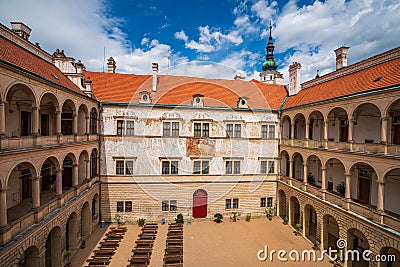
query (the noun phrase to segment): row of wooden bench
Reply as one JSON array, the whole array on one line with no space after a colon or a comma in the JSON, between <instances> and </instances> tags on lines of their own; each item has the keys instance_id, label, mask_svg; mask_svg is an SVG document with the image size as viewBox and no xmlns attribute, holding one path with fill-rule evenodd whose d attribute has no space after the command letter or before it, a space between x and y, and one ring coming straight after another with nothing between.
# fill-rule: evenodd
<instances>
[{"instance_id":1,"label":"row of wooden bench","mask_svg":"<svg viewBox=\"0 0 400 267\"><path fill-rule=\"evenodd\" d=\"M112 257L115 253L115 251L119 246L120 241L122 240L127 229L126 227L122 227L110 227L110 230L106 233L106 237L99 243L98 249L94 250L91 258L86 261L90 267L105 266L109 265Z\"/></svg>"},{"instance_id":2,"label":"row of wooden bench","mask_svg":"<svg viewBox=\"0 0 400 267\"><path fill-rule=\"evenodd\" d=\"M164 262L163 267L183 267L183 224L179 223L174 223L169 225L166 242L165 254L163 260Z\"/></svg>"},{"instance_id":3,"label":"row of wooden bench","mask_svg":"<svg viewBox=\"0 0 400 267\"><path fill-rule=\"evenodd\" d=\"M158 224L148 223L142 227L141 233L139 233L138 238L135 242L135 247L132 251L133 253L131 257L129 258L129 262L128 266L133 267L145 267L149 264L155 239L157 234Z\"/></svg>"}]
</instances>

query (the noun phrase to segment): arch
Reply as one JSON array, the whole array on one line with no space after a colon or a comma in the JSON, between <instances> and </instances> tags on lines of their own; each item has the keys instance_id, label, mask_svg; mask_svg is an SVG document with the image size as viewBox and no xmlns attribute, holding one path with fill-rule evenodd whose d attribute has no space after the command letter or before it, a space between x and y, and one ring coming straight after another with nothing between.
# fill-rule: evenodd
<instances>
[{"instance_id":1,"label":"arch","mask_svg":"<svg viewBox=\"0 0 400 267\"><path fill-rule=\"evenodd\" d=\"M97 193L93 196L92 203L92 220L95 220L99 215L99 196Z\"/></svg>"},{"instance_id":2,"label":"arch","mask_svg":"<svg viewBox=\"0 0 400 267\"><path fill-rule=\"evenodd\" d=\"M60 113L60 108L58 100L56 96L51 93L47 92L42 95L39 104L40 102L40 134L44 136L54 135L56 134L57 114L59 111Z\"/></svg>"},{"instance_id":3,"label":"arch","mask_svg":"<svg viewBox=\"0 0 400 267\"><path fill-rule=\"evenodd\" d=\"M203 218L207 217L207 210L208 194L205 190L201 189L197 189L193 194L193 217L196 218Z\"/></svg>"},{"instance_id":4,"label":"arch","mask_svg":"<svg viewBox=\"0 0 400 267\"><path fill-rule=\"evenodd\" d=\"M351 118L353 122L353 141L357 143L377 143L381 142L381 112L379 108L375 105L371 103L362 103L355 108L351 115Z\"/></svg>"},{"instance_id":5,"label":"arch","mask_svg":"<svg viewBox=\"0 0 400 267\"><path fill-rule=\"evenodd\" d=\"M351 188L351 197L357 201L363 204L369 204L375 206L377 205L377 178L378 180L377 174L374 168L370 164L363 162L357 162L352 165L350 169L351 181L352 181Z\"/></svg>"},{"instance_id":6,"label":"arch","mask_svg":"<svg viewBox=\"0 0 400 267\"><path fill-rule=\"evenodd\" d=\"M91 110L90 115L90 134L97 134L98 123L98 119L97 112L96 108L93 107Z\"/></svg>"},{"instance_id":7,"label":"arch","mask_svg":"<svg viewBox=\"0 0 400 267\"><path fill-rule=\"evenodd\" d=\"M322 141L324 138L324 116L320 111L316 110L312 112L311 113L308 118L309 128L309 134L308 139L313 140Z\"/></svg>"},{"instance_id":8,"label":"arch","mask_svg":"<svg viewBox=\"0 0 400 267\"><path fill-rule=\"evenodd\" d=\"M292 226L296 228L296 224L301 224L301 216L300 205L298 200L295 196L291 196L290 199L289 209L290 213L289 215L290 217L289 219Z\"/></svg>"},{"instance_id":9,"label":"arch","mask_svg":"<svg viewBox=\"0 0 400 267\"><path fill-rule=\"evenodd\" d=\"M283 219L287 221L288 220L287 215L287 211L286 196L285 192L283 190L279 190L278 193L278 199L279 207L278 205L279 210L279 214L278 215Z\"/></svg>"},{"instance_id":10,"label":"arch","mask_svg":"<svg viewBox=\"0 0 400 267\"><path fill-rule=\"evenodd\" d=\"M304 115L300 113L299 113L295 115L293 120L294 130L294 139L306 139L306 119Z\"/></svg>"},{"instance_id":11,"label":"arch","mask_svg":"<svg viewBox=\"0 0 400 267\"><path fill-rule=\"evenodd\" d=\"M312 154L307 157L306 163L307 161L307 182L318 187L321 187L322 181L322 173L321 166L322 168L322 163L319 157L315 154Z\"/></svg>"},{"instance_id":12,"label":"arch","mask_svg":"<svg viewBox=\"0 0 400 267\"><path fill-rule=\"evenodd\" d=\"M328 191L338 193L342 195L343 197L344 195L344 191L340 191L342 187L337 185L345 185L345 175L346 171L345 167L343 163L340 159L334 158L329 158L325 163L324 165L326 169L326 177L327 181L326 185ZM337 190L337 188L339 188L340 193Z\"/></svg>"},{"instance_id":13,"label":"arch","mask_svg":"<svg viewBox=\"0 0 400 267\"><path fill-rule=\"evenodd\" d=\"M74 102L70 99L66 99L63 103L62 107L61 122L61 133L64 135L72 135L73 133L73 123L74 117L76 114L76 108Z\"/></svg>"},{"instance_id":14,"label":"arch","mask_svg":"<svg viewBox=\"0 0 400 267\"><path fill-rule=\"evenodd\" d=\"M304 159L303 155L299 152L295 152L292 157L293 162L292 163L292 171L293 177L291 178L294 178L298 180L303 180L304 174L304 170L303 166L304 162L303 158Z\"/></svg>"},{"instance_id":15,"label":"arch","mask_svg":"<svg viewBox=\"0 0 400 267\"><path fill-rule=\"evenodd\" d=\"M9 87L6 93L5 97L6 101L5 112L5 135L11 137L28 136L38 129L33 128L32 118L32 114L34 111L37 112L37 102L34 90L28 86L21 83L17 83Z\"/></svg>"},{"instance_id":16,"label":"arch","mask_svg":"<svg viewBox=\"0 0 400 267\"><path fill-rule=\"evenodd\" d=\"M83 134L88 133L89 129L86 129L86 119L89 115L87 106L85 104L81 104L79 107L78 112L78 135L85 135Z\"/></svg>"},{"instance_id":17,"label":"arch","mask_svg":"<svg viewBox=\"0 0 400 267\"><path fill-rule=\"evenodd\" d=\"M370 249L370 246L368 240L364 234L359 230L355 228L349 228L347 232L347 249L349 250L353 250L364 251ZM359 260L357 260L353 261L351 257L349 257L347 266L352 267L367 267L369 266L369 262L364 260L360 254Z\"/></svg>"},{"instance_id":18,"label":"arch","mask_svg":"<svg viewBox=\"0 0 400 267\"><path fill-rule=\"evenodd\" d=\"M56 173L60 170L60 166L59 162L57 158L53 156L49 156L51 157L46 158L41 165L41 197L43 200L42 202L46 200L53 199L51 198L55 197L56 192Z\"/></svg>"},{"instance_id":19,"label":"arch","mask_svg":"<svg viewBox=\"0 0 400 267\"><path fill-rule=\"evenodd\" d=\"M90 164L88 153L86 150L83 150L80 154L78 162L78 183L81 184L88 178L89 178L90 173L86 173L89 172L90 172L90 165L88 169L87 163L88 164Z\"/></svg>"},{"instance_id":20,"label":"arch","mask_svg":"<svg viewBox=\"0 0 400 267\"><path fill-rule=\"evenodd\" d=\"M291 118L287 115L285 115L281 120L282 134L281 132L282 139L290 139L291 137Z\"/></svg>"},{"instance_id":21,"label":"arch","mask_svg":"<svg viewBox=\"0 0 400 267\"><path fill-rule=\"evenodd\" d=\"M349 124L348 119L348 114L346 110L340 107L335 107L330 110L328 114L328 139L329 141L340 142L344 142L348 141L348 128Z\"/></svg>"},{"instance_id":22,"label":"arch","mask_svg":"<svg viewBox=\"0 0 400 267\"><path fill-rule=\"evenodd\" d=\"M81 235L83 240L85 240L89 237L90 233L91 223L91 217L90 206L88 202L85 202L82 207L81 212Z\"/></svg>"},{"instance_id":23,"label":"arch","mask_svg":"<svg viewBox=\"0 0 400 267\"><path fill-rule=\"evenodd\" d=\"M308 204L307 203L304 207L304 221L303 219L304 225L304 229L306 238L308 238L311 242L315 244L318 239L317 234L317 214L315 209L312 205Z\"/></svg>"},{"instance_id":24,"label":"arch","mask_svg":"<svg viewBox=\"0 0 400 267\"><path fill-rule=\"evenodd\" d=\"M56 226L50 231L46 240L45 249L45 266L48 267L54 267L61 266L62 264L62 253L61 234L61 230L59 226Z\"/></svg>"},{"instance_id":25,"label":"arch","mask_svg":"<svg viewBox=\"0 0 400 267\"><path fill-rule=\"evenodd\" d=\"M280 154L280 162L281 160L280 166L281 172L280 174L285 176L288 177L290 176L290 156L287 151L283 150L282 150Z\"/></svg>"},{"instance_id":26,"label":"arch","mask_svg":"<svg viewBox=\"0 0 400 267\"><path fill-rule=\"evenodd\" d=\"M323 221L322 230L323 228L322 235L322 248L326 250L330 247L333 249L337 249L337 241L340 237L339 232L339 226L336 219L331 215L326 213L323 217Z\"/></svg>"},{"instance_id":27,"label":"arch","mask_svg":"<svg viewBox=\"0 0 400 267\"><path fill-rule=\"evenodd\" d=\"M98 153L96 148L93 148L92 153L91 151L90 162L90 177L93 178L98 176Z\"/></svg>"},{"instance_id":28,"label":"arch","mask_svg":"<svg viewBox=\"0 0 400 267\"><path fill-rule=\"evenodd\" d=\"M74 166L76 159L75 161L75 156L71 153L70 153L66 155L63 161L62 174L62 184L63 190L69 190L73 185Z\"/></svg>"},{"instance_id":29,"label":"arch","mask_svg":"<svg viewBox=\"0 0 400 267\"><path fill-rule=\"evenodd\" d=\"M39 249L35 246L29 246L24 252L23 257L20 261L18 266L27 267L40 267L40 262Z\"/></svg>"},{"instance_id":30,"label":"arch","mask_svg":"<svg viewBox=\"0 0 400 267\"><path fill-rule=\"evenodd\" d=\"M396 99L391 102L390 103L384 112L384 116L387 120L387 129L386 127L387 135L387 139L386 141L391 144L393 144L400 145L400 99Z\"/></svg>"},{"instance_id":31,"label":"arch","mask_svg":"<svg viewBox=\"0 0 400 267\"><path fill-rule=\"evenodd\" d=\"M383 247L382 249L381 247L380 254L379 252L381 262L380 263L380 267L400 267L400 251L392 247ZM394 255L394 259L393 257Z\"/></svg>"},{"instance_id":32,"label":"arch","mask_svg":"<svg viewBox=\"0 0 400 267\"><path fill-rule=\"evenodd\" d=\"M394 168L384 174L384 189L385 187L384 196L384 210L388 213L393 215L397 217L400 217L400 208L398 204L399 202L399 197L398 193L400 189L400 168Z\"/></svg>"},{"instance_id":33,"label":"arch","mask_svg":"<svg viewBox=\"0 0 400 267\"><path fill-rule=\"evenodd\" d=\"M79 232L78 215L74 212L72 212L68 218L67 222L66 223L66 250L74 250L78 248L78 244L79 238L78 239Z\"/></svg>"}]
</instances>

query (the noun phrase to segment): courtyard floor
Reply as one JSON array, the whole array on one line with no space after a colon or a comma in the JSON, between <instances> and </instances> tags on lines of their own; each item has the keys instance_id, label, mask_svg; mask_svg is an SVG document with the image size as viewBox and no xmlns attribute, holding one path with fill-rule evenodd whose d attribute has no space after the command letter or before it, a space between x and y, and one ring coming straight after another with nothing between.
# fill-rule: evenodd
<instances>
[{"instance_id":1,"label":"courtyard floor","mask_svg":"<svg viewBox=\"0 0 400 267\"><path fill-rule=\"evenodd\" d=\"M271 221L263 218L261 219L252 219L249 223L243 219L236 222L232 222L227 220L219 224L212 221L193 221L189 227L186 223L184 229L184 266L191 267L226 266L238 267L247 266L313 266L317 267L332 266L326 257L325 262L280 262L275 252L273 262L267 259L264 263L258 259L257 255L258 251L263 249L267 244L269 252L273 249L277 251L282 249L288 252L295 250L299 251L301 257L302 250L311 250L312 244L300 236L295 236L291 227L282 224L281 218L275 218ZM128 229L116 253L113 257L109 266L114 267L126 266L135 244L140 228L136 225L126 225ZM93 249L97 248L99 242L104 236L106 229L98 228L86 243L87 247L78 251L72 261L72 266L86 266L85 261L91 254ZM152 255L149 267L161 267L164 254L166 236L168 226L159 224L159 229L155 241ZM317 251L317 256L321 255ZM289 258L287 254L285 258Z\"/></svg>"}]
</instances>

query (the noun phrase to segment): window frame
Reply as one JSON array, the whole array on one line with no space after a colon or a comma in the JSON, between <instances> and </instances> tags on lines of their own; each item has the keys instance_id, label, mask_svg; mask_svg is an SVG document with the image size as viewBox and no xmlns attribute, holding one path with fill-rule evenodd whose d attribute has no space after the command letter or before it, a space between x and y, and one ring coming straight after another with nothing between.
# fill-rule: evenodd
<instances>
[{"instance_id":1,"label":"window frame","mask_svg":"<svg viewBox=\"0 0 400 267\"><path fill-rule=\"evenodd\" d=\"M176 121L163 121L162 130L162 137L179 137L180 129L180 123ZM169 125L168 126L168 127L165 126Z\"/></svg>"},{"instance_id":2,"label":"window frame","mask_svg":"<svg viewBox=\"0 0 400 267\"><path fill-rule=\"evenodd\" d=\"M262 197L261 199L260 197L260 207L263 208L267 207L267 198L266 197Z\"/></svg>"},{"instance_id":3,"label":"window frame","mask_svg":"<svg viewBox=\"0 0 400 267\"><path fill-rule=\"evenodd\" d=\"M232 209L232 199L225 199L225 209Z\"/></svg>"},{"instance_id":4,"label":"window frame","mask_svg":"<svg viewBox=\"0 0 400 267\"><path fill-rule=\"evenodd\" d=\"M266 200L266 207L273 207L273 197L267 197Z\"/></svg>"},{"instance_id":5,"label":"window frame","mask_svg":"<svg viewBox=\"0 0 400 267\"><path fill-rule=\"evenodd\" d=\"M169 211L169 201L167 200L162 200L162 209L160 209L164 212Z\"/></svg>"},{"instance_id":6,"label":"window frame","mask_svg":"<svg viewBox=\"0 0 400 267\"><path fill-rule=\"evenodd\" d=\"M134 136L135 134L135 120L123 119L117 119L116 122L116 135L119 136ZM129 128L128 127L129 124ZM128 132L129 129L129 133Z\"/></svg>"},{"instance_id":7,"label":"window frame","mask_svg":"<svg viewBox=\"0 0 400 267\"><path fill-rule=\"evenodd\" d=\"M193 137L196 138L209 138L210 136L210 122L193 121Z\"/></svg>"},{"instance_id":8,"label":"window frame","mask_svg":"<svg viewBox=\"0 0 400 267\"><path fill-rule=\"evenodd\" d=\"M239 209L239 198L233 198L232 201L232 209Z\"/></svg>"},{"instance_id":9,"label":"window frame","mask_svg":"<svg viewBox=\"0 0 400 267\"><path fill-rule=\"evenodd\" d=\"M170 200L169 203L169 211L177 211L177 200Z\"/></svg>"},{"instance_id":10,"label":"window frame","mask_svg":"<svg viewBox=\"0 0 400 267\"><path fill-rule=\"evenodd\" d=\"M179 175L179 160L177 159L162 159L161 162L161 175ZM168 168L168 172L164 172L164 169ZM164 166L167 162L168 164L168 166Z\"/></svg>"},{"instance_id":11,"label":"window frame","mask_svg":"<svg viewBox=\"0 0 400 267\"><path fill-rule=\"evenodd\" d=\"M260 174L274 174L275 172L275 160L272 160L264 159L260 161Z\"/></svg>"},{"instance_id":12,"label":"window frame","mask_svg":"<svg viewBox=\"0 0 400 267\"><path fill-rule=\"evenodd\" d=\"M209 170L210 162L209 160L201 159L196 159L198 160L193 160L193 169L192 174L195 175L207 175L209 174ZM198 171L195 170L197 169L195 165L196 165L199 164L198 169ZM204 166L205 164L206 166L206 167ZM206 172L204 171L207 170Z\"/></svg>"},{"instance_id":13,"label":"window frame","mask_svg":"<svg viewBox=\"0 0 400 267\"><path fill-rule=\"evenodd\" d=\"M116 205L117 207L117 213L120 212L124 212L124 202L122 201L117 201Z\"/></svg>"},{"instance_id":14,"label":"window frame","mask_svg":"<svg viewBox=\"0 0 400 267\"><path fill-rule=\"evenodd\" d=\"M225 160L225 174L230 175L234 175L241 174L241 170L242 160L232 159L227 159L229 160Z\"/></svg>"},{"instance_id":15,"label":"window frame","mask_svg":"<svg viewBox=\"0 0 400 267\"><path fill-rule=\"evenodd\" d=\"M235 123L231 122L226 124L226 137L229 138L241 138L242 136L242 124L240 123Z\"/></svg>"},{"instance_id":16,"label":"window frame","mask_svg":"<svg viewBox=\"0 0 400 267\"><path fill-rule=\"evenodd\" d=\"M135 130L135 124L134 120L125 120L125 136L132 136L136 135L133 133L135 133L134 128ZM128 132L129 130L129 134Z\"/></svg>"},{"instance_id":17,"label":"window frame","mask_svg":"<svg viewBox=\"0 0 400 267\"><path fill-rule=\"evenodd\" d=\"M124 136L125 122L125 120L116 120L116 135L119 136Z\"/></svg>"},{"instance_id":18,"label":"window frame","mask_svg":"<svg viewBox=\"0 0 400 267\"><path fill-rule=\"evenodd\" d=\"M134 173L134 162L136 159L136 157L126 157L128 158L120 157L113 157L115 161L115 175L124 176L129 175L133 175Z\"/></svg>"},{"instance_id":19,"label":"window frame","mask_svg":"<svg viewBox=\"0 0 400 267\"><path fill-rule=\"evenodd\" d=\"M124 207L125 212L132 212L133 210L133 205L132 201L125 201L125 209Z\"/></svg>"}]
</instances>

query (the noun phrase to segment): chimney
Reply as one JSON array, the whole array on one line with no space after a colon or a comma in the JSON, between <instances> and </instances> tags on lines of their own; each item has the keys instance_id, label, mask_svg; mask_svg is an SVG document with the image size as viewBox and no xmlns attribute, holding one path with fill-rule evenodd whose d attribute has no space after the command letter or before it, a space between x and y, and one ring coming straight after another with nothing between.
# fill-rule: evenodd
<instances>
[{"instance_id":1,"label":"chimney","mask_svg":"<svg viewBox=\"0 0 400 267\"><path fill-rule=\"evenodd\" d=\"M23 23L21 22L10 22L11 26L12 26L11 30L15 33L22 37L24 39L28 41L30 36L31 29Z\"/></svg>"},{"instance_id":2,"label":"chimney","mask_svg":"<svg viewBox=\"0 0 400 267\"><path fill-rule=\"evenodd\" d=\"M155 92L157 91L157 81L158 77L157 79L158 69L158 63L152 63L153 76L152 91Z\"/></svg>"},{"instance_id":3,"label":"chimney","mask_svg":"<svg viewBox=\"0 0 400 267\"><path fill-rule=\"evenodd\" d=\"M108 65L108 73L115 73L116 66L116 62L115 61L111 56L108 60L107 67Z\"/></svg>"},{"instance_id":4,"label":"chimney","mask_svg":"<svg viewBox=\"0 0 400 267\"><path fill-rule=\"evenodd\" d=\"M297 62L293 62L289 67L289 96L294 95L295 95L301 90L300 79L300 74L301 64Z\"/></svg>"},{"instance_id":5,"label":"chimney","mask_svg":"<svg viewBox=\"0 0 400 267\"><path fill-rule=\"evenodd\" d=\"M234 76L234 80L245 80L245 77L243 75L237 74Z\"/></svg>"},{"instance_id":6,"label":"chimney","mask_svg":"<svg viewBox=\"0 0 400 267\"><path fill-rule=\"evenodd\" d=\"M91 97L92 96L92 92L91 85L92 87L92 82L89 76L85 81L85 87L86 87L85 91L84 91L87 96Z\"/></svg>"},{"instance_id":7,"label":"chimney","mask_svg":"<svg viewBox=\"0 0 400 267\"><path fill-rule=\"evenodd\" d=\"M77 64L76 62L75 65L76 69L76 73L81 74L83 73L83 71L85 68L84 64L80 61L82 60L78 60Z\"/></svg>"},{"instance_id":8,"label":"chimney","mask_svg":"<svg viewBox=\"0 0 400 267\"><path fill-rule=\"evenodd\" d=\"M334 51L336 55L336 70L340 69L344 67L347 67L347 56L349 47L343 46L335 50Z\"/></svg>"}]
</instances>

